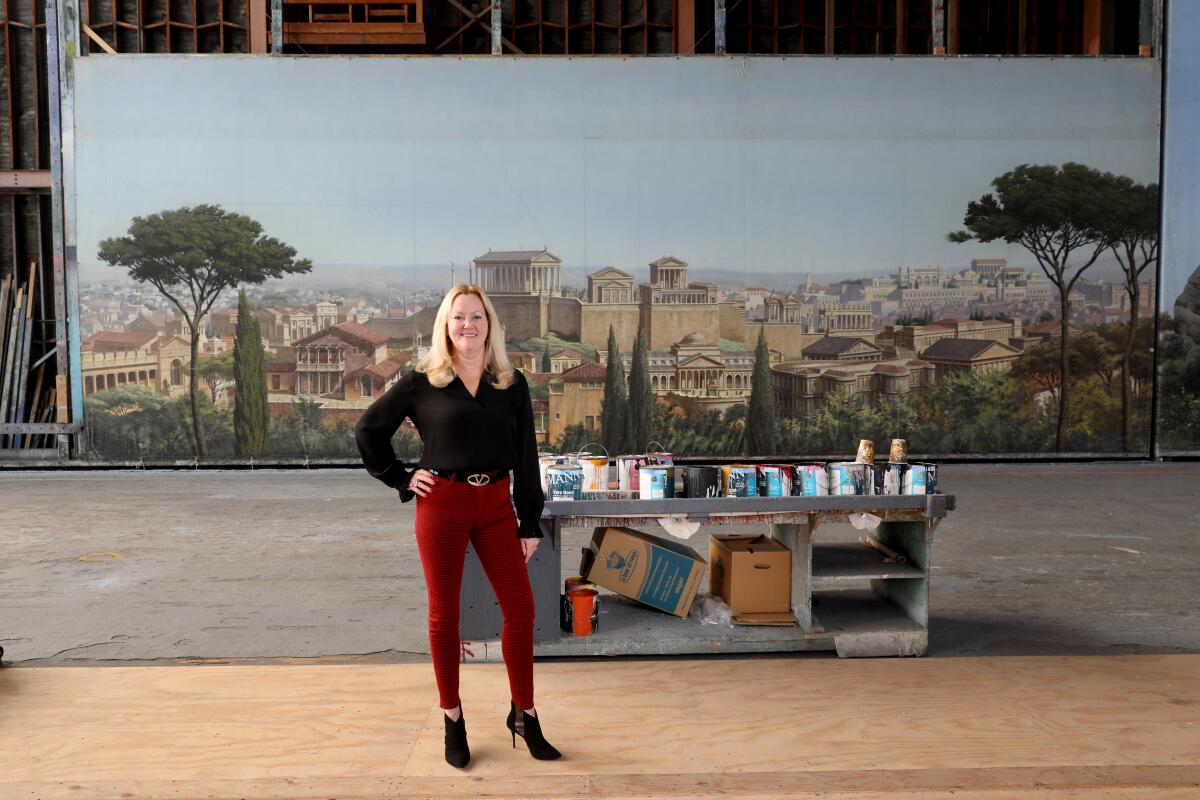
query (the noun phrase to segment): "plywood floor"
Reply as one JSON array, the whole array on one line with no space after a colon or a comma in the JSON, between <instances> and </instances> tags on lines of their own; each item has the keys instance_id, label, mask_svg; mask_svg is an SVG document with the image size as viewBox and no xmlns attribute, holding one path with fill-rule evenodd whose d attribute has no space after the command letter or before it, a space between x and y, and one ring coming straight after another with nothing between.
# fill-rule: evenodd
<instances>
[{"instance_id":1,"label":"plywood floor","mask_svg":"<svg viewBox=\"0 0 1200 800\"><path fill-rule=\"evenodd\" d=\"M460 774L441 761L442 724L428 665L370 665L23 668L0 670L0 799L171 798L688 798L737 797L842 800L1179 800L1200 797L1200 655L1111 657L872 660L790 659L555 662L537 664L538 704L548 736L568 757L551 763L533 761L521 743L513 750L506 730L507 684L502 665L470 664L463 668L463 696L474 761Z\"/></svg>"}]
</instances>

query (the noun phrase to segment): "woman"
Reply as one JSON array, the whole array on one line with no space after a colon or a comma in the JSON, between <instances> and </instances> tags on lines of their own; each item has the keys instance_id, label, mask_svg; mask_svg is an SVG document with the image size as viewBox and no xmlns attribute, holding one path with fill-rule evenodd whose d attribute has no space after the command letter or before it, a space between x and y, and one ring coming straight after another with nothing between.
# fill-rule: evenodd
<instances>
[{"instance_id":1,"label":"woman","mask_svg":"<svg viewBox=\"0 0 1200 800\"><path fill-rule=\"evenodd\" d=\"M356 426L356 440L368 473L398 491L403 502L417 497L415 531L428 591L430 647L441 706L445 712L445 758L453 767L465 767L470 758L459 694L459 600L466 545L471 542L493 587L503 614L502 647L512 698L507 724L514 737L521 735L535 759L556 759L561 754L544 739L534 705L532 664L534 603L526 564L541 540L539 521L543 506L529 389L524 376L510 365L495 310L480 286L458 284L445 295L436 315L428 355L367 409ZM396 458L390 440L406 416L413 421L424 443L418 468L409 472ZM514 488L510 500L510 469Z\"/></svg>"}]
</instances>

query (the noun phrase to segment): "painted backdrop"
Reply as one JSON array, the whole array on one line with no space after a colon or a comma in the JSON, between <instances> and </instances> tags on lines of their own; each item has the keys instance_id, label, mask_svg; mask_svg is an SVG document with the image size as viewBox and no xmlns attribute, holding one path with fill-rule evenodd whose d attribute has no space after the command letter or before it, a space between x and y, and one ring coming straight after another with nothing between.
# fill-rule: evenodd
<instances>
[{"instance_id":1,"label":"painted backdrop","mask_svg":"<svg viewBox=\"0 0 1200 800\"><path fill-rule=\"evenodd\" d=\"M1144 59L317 59L112 56L77 61L77 197L84 376L90 451L103 459L355 457L351 428L361 411L415 364L429 344L434 306L451 283L475 281L493 293L512 360L530 379L539 434L549 448L572 450L593 441L617 451L644 450L652 440L677 453L714 456L846 454L861 437L907 439L913 454L1149 453L1157 258L1159 61ZM420 442L403 428L396 440L401 454L416 456Z\"/></svg>"}]
</instances>

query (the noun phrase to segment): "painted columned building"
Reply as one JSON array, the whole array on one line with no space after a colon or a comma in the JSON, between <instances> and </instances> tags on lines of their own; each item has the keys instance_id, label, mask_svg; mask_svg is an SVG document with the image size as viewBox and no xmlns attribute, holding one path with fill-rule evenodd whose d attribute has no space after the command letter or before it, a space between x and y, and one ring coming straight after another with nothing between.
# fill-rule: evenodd
<instances>
[{"instance_id":1,"label":"painted columned building","mask_svg":"<svg viewBox=\"0 0 1200 800\"><path fill-rule=\"evenodd\" d=\"M475 282L491 295L513 294L557 297L562 296L561 283L561 259L544 248L540 251L491 251L474 259Z\"/></svg>"}]
</instances>

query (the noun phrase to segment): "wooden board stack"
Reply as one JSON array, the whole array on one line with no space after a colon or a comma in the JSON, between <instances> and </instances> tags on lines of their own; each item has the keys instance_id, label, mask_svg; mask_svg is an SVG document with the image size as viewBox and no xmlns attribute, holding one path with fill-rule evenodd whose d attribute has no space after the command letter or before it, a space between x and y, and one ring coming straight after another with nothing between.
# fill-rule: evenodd
<instances>
[{"instance_id":1,"label":"wooden board stack","mask_svg":"<svg viewBox=\"0 0 1200 800\"><path fill-rule=\"evenodd\" d=\"M47 359L43 357L34 363L33 357L35 317L34 306L38 284L37 263L30 263L27 279L22 283L17 276L5 276L0 282L0 385L0 421L7 424L51 421L55 390L47 374ZM47 445L40 440L47 437L16 433L0 435L0 448L25 448Z\"/></svg>"}]
</instances>

